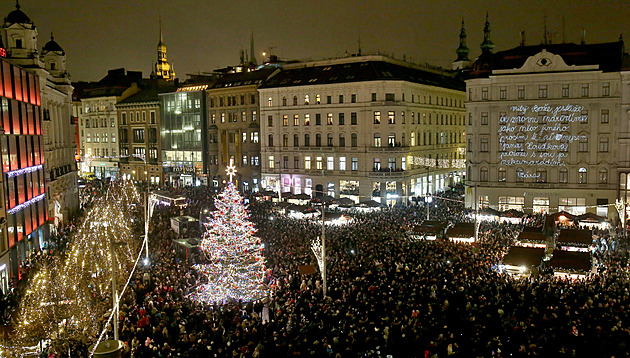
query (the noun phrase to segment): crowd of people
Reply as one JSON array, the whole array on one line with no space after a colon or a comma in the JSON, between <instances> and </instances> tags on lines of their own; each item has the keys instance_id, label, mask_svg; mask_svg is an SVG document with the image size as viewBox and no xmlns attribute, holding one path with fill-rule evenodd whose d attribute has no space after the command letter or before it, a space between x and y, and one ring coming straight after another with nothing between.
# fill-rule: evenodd
<instances>
[{"instance_id":1,"label":"crowd of people","mask_svg":"<svg viewBox=\"0 0 630 358\"><path fill-rule=\"evenodd\" d=\"M492 268L512 244L521 226L504 223L483 223L477 247L445 241L410 241L407 234L411 226L424 220L426 213L424 205L385 209L369 213L354 213L346 225L326 227L327 251L327 297L323 295L323 284L319 272L305 275L299 268L304 265L318 266L310 243L321 234L321 223L306 219L296 219L274 214L274 205L268 202L254 202L248 207L262 241L268 269L269 296L257 302L229 302L225 304L201 304L190 299L189 295L204 279L191 265L205 260L201 251L180 251L173 240L179 236L169 228L169 218L181 214L177 208L156 207L151 225L151 266L137 272L121 306L120 339L124 341L130 357L481 357L625 357L630 355L630 294L626 250L608 250L610 269L582 280L564 280L548 276L518 279L496 271ZM470 221L461 201L461 190L441 192L430 209L431 219ZM185 214L197 217L199 208L211 208L212 193L187 193L191 198Z\"/></svg>"}]
</instances>

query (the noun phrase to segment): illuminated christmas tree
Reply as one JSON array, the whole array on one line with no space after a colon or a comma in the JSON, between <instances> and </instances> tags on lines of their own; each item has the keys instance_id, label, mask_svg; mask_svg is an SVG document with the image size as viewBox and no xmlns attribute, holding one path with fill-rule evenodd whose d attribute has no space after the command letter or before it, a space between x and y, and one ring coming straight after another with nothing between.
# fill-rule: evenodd
<instances>
[{"instance_id":1,"label":"illuminated christmas tree","mask_svg":"<svg viewBox=\"0 0 630 358\"><path fill-rule=\"evenodd\" d=\"M207 263L195 265L195 269L207 277L208 282L199 286L191 295L194 300L210 303L222 303L232 300L251 301L259 299L265 296L267 291L264 282L267 271L265 267L265 259L262 254L263 246L259 238L255 236L256 230L252 222L248 220L249 216L243 203L243 199L236 189L233 183L229 182L215 200L216 211L211 212L205 225L205 231L202 237L201 247L207 258Z\"/></svg>"}]
</instances>

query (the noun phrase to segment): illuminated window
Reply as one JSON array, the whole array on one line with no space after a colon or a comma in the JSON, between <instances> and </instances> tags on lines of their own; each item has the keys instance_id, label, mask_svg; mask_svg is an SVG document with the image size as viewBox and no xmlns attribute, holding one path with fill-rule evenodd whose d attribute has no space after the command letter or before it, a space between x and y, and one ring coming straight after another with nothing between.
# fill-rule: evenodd
<instances>
[{"instance_id":1,"label":"illuminated window","mask_svg":"<svg viewBox=\"0 0 630 358\"><path fill-rule=\"evenodd\" d=\"M358 169L358 158L354 157L352 158L351 169L353 171L357 171Z\"/></svg>"},{"instance_id":2,"label":"illuminated window","mask_svg":"<svg viewBox=\"0 0 630 358\"><path fill-rule=\"evenodd\" d=\"M537 169L536 174L536 182L541 183L546 183L547 181L547 172L546 170L541 168L542 169Z\"/></svg>"},{"instance_id":3,"label":"illuminated window","mask_svg":"<svg viewBox=\"0 0 630 358\"><path fill-rule=\"evenodd\" d=\"M333 123L333 114L331 113L327 113L327 125L332 125Z\"/></svg>"},{"instance_id":4,"label":"illuminated window","mask_svg":"<svg viewBox=\"0 0 630 358\"><path fill-rule=\"evenodd\" d=\"M411 132L410 135L410 146L415 146L415 132Z\"/></svg>"},{"instance_id":5,"label":"illuminated window","mask_svg":"<svg viewBox=\"0 0 630 358\"><path fill-rule=\"evenodd\" d=\"M299 115L295 114L293 120L294 118L293 124L294 122L294 126L299 126Z\"/></svg>"},{"instance_id":6,"label":"illuminated window","mask_svg":"<svg viewBox=\"0 0 630 358\"><path fill-rule=\"evenodd\" d=\"M259 132L255 131L251 133L250 140L253 143L258 143L259 141L258 137L258 133Z\"/></svg>"},{"instance_id":7,"label":"illuminated window","mask_svg":"<svg viewBox=\"0 0 630 358\"><path fill-rule=\"evenodd\" d=\"M274 169L275 167L275 159L273 155L268 157L268 165L269 169Z\"/></svg>"},{"instance_id":8,"label":"illuminated window","mask_svg":"<svg viewBox=\"0 0 630 358\"><path fill-rule=\"evenodd\" d=\"M306 170L310 170L311 168L311 158L310 156L306 156L304 160L304 167Z\"/></svg>"},{"instance_id":9,"label":"illuminated window","mask_svg":"<svg viewBox=\"0 0 630 358\"><path fill-rule=\"evenodd\" d=\"M225 123L225 113L221 113L221 123Z\"/></svg>"},{"instance_id":10,"label":"illuminated window","mask_svg":"<svg viewBox=\"0 0 630 358\"><path fill-rule=\"evenodd\" d=\"M309 105L310 103L310 98L308 94L307 93L304 97L304 103L305 105Z\"/></svg>"},{"instance_id":11,"label":"illuminated window","mask_svg":"<svg viewBox=\"0 0 630 358\"><path fill-rule=\"evenodd\" d=\"M321 98L320 94L316 94L316 104L321 104Z\"/></svg>"},{"instance_id":12,"label":"illuminated window","mask_svg":"<svg viewBox=\"0 0 630 358\"><path fill-rule=\"evenodd\" d=\"M334 157L330 156L328 157L327 158L327 170L334 170Z\"/></svg>"},{"instance_id":13,"label":"illuminated window","mask_svg":"<svg viewBox=\"0 0 630 358\"><path fill-rule=\"evenodd\" d=\"M380 171L381 167L380 158L374 158L373 161L373 170L378 171Z\"/></svg>"},{"instance_id":14,"label":"illuminated window","mask_svg":"<svg viewBox=\"0 0 630 358\"><path fill-rule=\"evenodd\" d=\"M310 124L310 114L305 114L304 117L304 124L305 126L309 126Z\"/></svg>"},{"instance_id":15,"label":"illuminated window","mask_svg":"<svg viewBox=\"0 0 630 358\"><path fill-rule=\"evenodd\" d=\"M391 124L395 124L395 112L393 111L388 111L388 123Z\"/></svg>"},{"instance_id":16,"label":"illuminated window","mask_svg":"<svg viewBox=\"0 0 630 358\"><path fill-rule=\"evenodd\" d=\"M322 170L323 168L323 161L322 157L316 157L316 169L318 170Z\"/></svg>"},{"instance_id":17,"label":"illuminated window","mask_svg":"<svg viewBox=\"0 0 630 358\"><path fill-rule=\"evenodd\" d=\"M241 113L241 118L242 122L246 122L247 118L246 113L247 112L243 111Z\"/></svg>"},{"instance_id":18,"label":"illuminated window","mask_svg":"<svg viewBox=\"0 0 630 358\"><path fill-rule=\"evenodd\" d=\"M381 114L380 111L375 111L374 114L374 124L380 124L381 118L380 119Z\"/></svg>"},{"instance_id":19,"label":"illuminated window","mask_svg":"<svg viewBox=\"0 0 630 358\"><path fill-rule=\"evenodd\" d=\"M580 167L578 171L578 183L581 184L586 184L587 182L587 169L583 167Z\"/></svg>"},{"instance_id":20,"label":"illuminated window","mask_svg":"<svg viewBox=\"0 0 630 358\"><path fill-rule=\"evenodd\" d=\"M380 134L376 133L378 134L374 134L374 147L381 147L381 139Z\"/></svg>"},{"instance_id":21,"label":"illuminated window","mask_svg":"<svg viewBox=\"0 0 630 358\"><path fill-rule=\"evenodd\" d=\"M268 107L272 107L273 103L272 97L269 97L268 100Z\"/></svg>"},{"instance_id":22,"label":"illuminated window","mask_svg":"<svg viewBox=\"0 0 630 358\"><path fill-rule=\"evenodd\" d=\"M288 115L283 115L282 120L283 126L288 126Z\"/></svg>"},{"instance_id":23,"label":"illuminated window","mask_svg":"<svg viewBox=\"0 0 630 358\"><path fill-rule=\"evenodd\" d=\"M257 120L257 111L252 111L252 122L256 122Z\"/></svg>"}]
</instances>

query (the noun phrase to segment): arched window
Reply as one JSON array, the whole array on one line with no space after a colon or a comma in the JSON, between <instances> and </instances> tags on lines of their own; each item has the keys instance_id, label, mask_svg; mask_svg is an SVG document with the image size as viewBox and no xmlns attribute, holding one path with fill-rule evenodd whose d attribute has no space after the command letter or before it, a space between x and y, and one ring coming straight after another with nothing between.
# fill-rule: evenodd
<instances>
[{"instance_id":1,"label":"arched window","mask_svg":"<svg viewBox=\"0 0 630 358\"><path fill-rule=\"evenodd\" d=\"M294 134L293 141L294 141L293 145L294 147L298 147L299 145L299 136L298 134Z\"/></svg>"},{"instance_id":2,"label":"arched window","mask_svg":"<svg viewBox=\"0 0 630 358\"><path fill-rule=\"evenodd\" d=\"M294 96L293 99L293 105L296 106L298 105L298 101L297 96Z\"/></svg>"},{"instance_id":3,"label":"arched window","mask_svg":"<svg viewBox=\"0 0 630 358\"><path fill-rule=\"evenodd\" d=\"M321 96L320 94L316 94L316 104L321 104Z\"/></svg>"},{"instance_id":4,"label":"arched window","mask_svg":"<svg viewBox=\"0 0 630 358\"><path fill-rule=\"evenodd\" d=\"M536 182L541 183L546 183L547 181L547 173L546 169L539 168L536 172Z\"/></svg>"},{"instance_id":5,"label":"arched window","mask_svg":"<svg viewBox=\"0 0 630 358\"><path fill-rule=\"evenodd\" d=\"M345 136L342 132L342 134L339 134L339 147L345 147Z\"/></svg>"},{"instance_id":6,"label":"arched window","mask_svg":"<svg viewBox=\"0 0 630 358\"><path fill-rule=\"evenodd\" d=\"M568 170L565 168L560 168L559 173L559 183L568 183Z\"/></svg>"},{"instance_id":7,"label":"arched window","mask_svg":"<svg viewBox=\"0 0 630 358\"><path fill-rule=\"evenodd\" d=\"M483 182L487 182L488 180L488 168L486 167L482 167L480 170L480 181Z\"/></svg>"},{"instance_id":8,"label":"arched window","mask_svg":"<svg viewBox=\"0 0 630 358\"><path fill-rule=\"evenodd\" d=\"M578 171L578 183L581 184L586 184L588 180L587 177L587 170L585 167L581 167Z\"/></svg>"},{"instance_id":9,"label":"arched window","mask_svg":"<svg viewBox=\"0 0 630 358\"><path fill-rule=\"evenodd\" d=\"M284 147L288 147L288 135L286 134L284 134L282 140L283 138L282 142L282 146Z\"/></svg>"},{"instance_id":10,"label":"arched window","mask_svg":"<svg viewBox=\"0 0 630 358\"><path fill-rule=\"evenodd\" d=\"M274 143L273 145L273 136L274 135L270 134L268 136L268 146L273 147Z\"/></svg>"},{"instance_id":11,"label":"arched window","mask_svg":"<svg viewBox=\"0 0 630 358\"><path fill-rule=\"evenodd\" d=\"M282 104L283 106L287 106L287 101L286 97L283 97L282 100Z\"/></svg>"},{"instance_id":12,"label":"arched window","mask_svg":"<svg viewBox=\"0 0 630 358\"><path fill-rule=\"evenodd\" d=\"M304 145L305 147L309 147L310 145L310 136L309 134L305 134L304 137Z\"/></svg>"},{"instance_id":13,"label":"arched window","mask_svg":"<svg viewBox=\"0 0 630 358\"><path fill-rule=\"evenodd\" d=\"M351 146L353 147L357 147L358 145L358 137L356 133L352 133L351 136Z\"/></svg>"},{"instance_id":14,"label":"arched window","mask_svg":"<svg viewBox=\"0 0 630 358\"><path fill-rule=\"evenodd\" d=\"M304 103L305 105L309 105L310 103L310 97L307 93L304 97Z\"/></svg>"},{"instance_id":15,"label":"arched window","mask_svg":"<svg viewBox=\"0 0 630 358\"><path fill-rule=\"evenodd\" d=\"M498 181L501 182L505 182L506 180L506 168L502 167L498 168Z\"/></svg>"},{"instance_id":16,"label":"arched window","mask_svg":"<svg viewBox=\"0 0 630 358\"><path fill-rule=\"evenodd\" d=\"M410 135L410 146L415 146L415 132L411 132Z\"/></svg>"},{"instance_id":17,"label":"arched window","mask_svg":"<svg viewBox=\"0 0 630 358\"><path fill-rule=\"evenodd\" d=\"M332 147L333 145L333 135L329 133L327 136L327 145L328 147Z\"/></svg>"},{"instance_id":18,"label":"arched window","mask_svg":"<svg viewBox=\"0 0 630 358\"><path fill-rule=\"evenodd\" d=\"M322 143L321 142L321 134L317 133L316 136L316 144L314 144L318 147L321 147Z\"/></svg>"}]
</instances>

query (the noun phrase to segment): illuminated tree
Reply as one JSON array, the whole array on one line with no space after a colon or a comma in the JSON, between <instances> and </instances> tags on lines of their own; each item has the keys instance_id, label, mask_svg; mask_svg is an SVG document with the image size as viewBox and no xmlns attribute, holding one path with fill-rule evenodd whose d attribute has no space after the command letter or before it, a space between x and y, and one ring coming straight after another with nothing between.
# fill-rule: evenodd
<instances>
[{"instance_id":1,"label":"illuminated tree","mask_svg":"<svg viewBox=\"0 0 630 358\"><path fill-rule=\"evenodd\" d=\"M52 339L53 345L71 341L92 344L102 328L102 318L111 307L111 284L112 270L117 279L117 289L119 293L129 276L141 243L134 238L133 231L134 223L132 218L138 215L137 206L141 201L138 191L132 183L124 181L113 181L105 196L97 200L94 205L86 214L82 224L70 241L65 255L43 264L30 280L30 285L21 301L15 324L15 341L8 343L17 349L11 353L15 356L20 356L19 347L29 346L41 339ZM112 248L115 253L115 265L112 265Z\"/></svg>"},{"instance_id":2,"label":"illuminated tree","mask_svg":"<svg viewBox=\"0 0 630 358\"><path fill-rule=\"evenodd\" d=\"M265 267L265 260L262 254L263 246L259 238L255 236L256 230L252 222L248 221L249 216L243 203L243 199L236 189L233 183L229 182L222 192L218 195L215 201L216 211L210 213L201 242L201 248L207 259L206 263L195 265L195 269L207 277L208 282L197 287L191 295L194 300L210 303L222 303L232 300L250 301L259 299L265 296L267 291L264 282L267 271Z\"/></svg>"}]
</instances>

